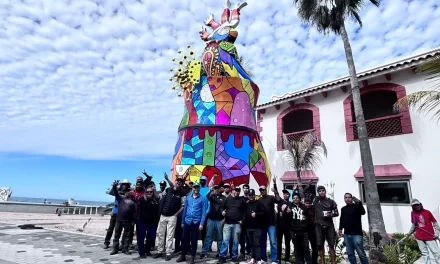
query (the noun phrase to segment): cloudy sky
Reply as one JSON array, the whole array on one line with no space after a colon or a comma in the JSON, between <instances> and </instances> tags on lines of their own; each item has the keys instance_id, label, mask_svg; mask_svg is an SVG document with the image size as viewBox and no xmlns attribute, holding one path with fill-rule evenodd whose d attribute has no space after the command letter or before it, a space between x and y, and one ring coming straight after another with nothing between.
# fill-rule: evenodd
<instances>
[{"instance_id":1,"label":"cloudy sky","mask_svg":"<svg viewBox=\"0 0 440 264\"><path fill-rule=\"evenodd\" d=\"M13 187L15 196L66 198L108 200L104 191L113 179L133 178L145 168L157 177L168 170L183 107L182 100L175 95L168 80L171 60L179 49L191 44L199 55L204 47L198 32L211 11L218 19L223 9L223 0L39 0L33 1L1 0L0 8L0 185ZM290 0L269 1L248 0L248 6L243 9L237 44L238 52L253 65L254 79L261 89L260 103L268 102L273 94L280 95L348 74L341 40L336 36L323 36L301 23ZM361 14L364 24L360 30L354 23L349 24L349 33L358 70L369 68L400 58L416 54L440 46L440 9L438 0L386 0L379 9L367 3Z\"/></svg>"}]
</instances>

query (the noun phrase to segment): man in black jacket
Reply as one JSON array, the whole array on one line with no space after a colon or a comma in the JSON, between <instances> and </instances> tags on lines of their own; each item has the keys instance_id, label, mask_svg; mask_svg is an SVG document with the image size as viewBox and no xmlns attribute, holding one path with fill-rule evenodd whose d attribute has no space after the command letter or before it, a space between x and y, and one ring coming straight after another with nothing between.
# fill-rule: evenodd
<instances>
[{"instance_id":1,"label":"man in black jacket","mask_svg":"<svg viewBox=\"0 0 440 264\"><path fill-rule=\"evenodd\" d=\"M249 245L249 239L247 235L247 230L246 221L242 226L242 230L240 236L240 259L246 259L250 254L251 248ZM241 196L244 200L246 203L249 199L248 195L249 193L249 186L248 184L244 184L243 187L243 196Z\"/></svg>"},{"instance_id":2,"label":"man in black jacket","mask_svg":"<svg viewBox=\"0 0 440 264\"><path fill-rule=\"evenodd\" d=\"M283 238L284 236L285 252L285 261L289 261L290 255L290 240L291 242L289 227L289 222L291 221L292 215L282 211L290 204L289 198L290 200L290 194L288 190L283 190L283 200L278 204L277 209L276 229L277 233L277 254L280 261L282 260L282 248Z\"/></svg>"},{"instance_id":3,"label":"man in black jacket","mask_svg":"<svg viewBox=\"0 0 440 264\"><path fill-rule=\"evenodd\" d=\"M365 215L366 212L363 206L361 201L354 197L349 193L344 194L344 200L346 204L341 210L341 213L339 229L340 236L344 230L344 241L346 245L346 249L348 256L349 262L352 264L356 264L357 263L354 250L356 250L360 260L361 264L368 264L368 259L364 250L363 244L362 215Z\"/></svg>"},{"instance_id":4,"label":"man in black jacket","mask_svg":"<svg viewBox=\"0 0 440 264\"><path fill-rule=\"evenodd\" d=\"M300 264L307 263L313 263L310 255L309 247L308 232L307 234L305 219L306 219L307 211L306 207L301 203L301 199L299 193L294 193L292 198L293 202L288 206L286 210L292 218L289 223L290 236L292 240L294 246L296 263Z\"/></svg>"},{"instance_id":5,"label":"man in black jacket","mask_svg":"<svg viewBox=\"0 0 440 264\"><path fill-rule=\"evenodd\" d=\"M160 203L160 211L161 215L159 223L158 232L158 252L153 258L158 258L162 256L166 252L166 260L170 260L173 252L172 245L178 217L182 213L186 195L182 192L181 188L183 185L183 178L177 178L174 187L170 187L165 190L165 194L162 199Z\"/></svg>"},{"instance_id":6,"label":"man in black jacket","mask_svg":"<svg viewBox=\"0 0 440 264\"><path fill-rule=\"evenodd\" d=\"M251 250L251 259L248 264L260 263L261 259L261 254L260 243L261 229L264 225L264 222L260 220L263 219L265 214L265 209L261 202L255 199L255 190L250 189L248 193L248 200L246 203L246 218L245 222L247 227L247 236L249 239L249 246Z\"/></svg>"},{"instance_id":7,"label":"man in black jacket","mask_svg":"<svg viewBox=\"0 0 440 264\"><path fill-rule=\"evenodd\" d=\"M281 200L277 189L276 182L276 178L274 175L273 180L273 191L275 195L268 195L267 191L266 186L260 186L259 190L261 195L260 199L265 208L266 214L266 225L262 228L262 232L260 241L261 255L263 261L267 262L267 235L269 235L270 245L270 255L272 263L277 263L278 259L277 252L278 254L277 245L276 231L275 208L275 204L278 204Z\"/></svg>"},{"instance_id":8,"label":"man in black jacket","mask_svg":"<svg viewBox=\"0 0 440 264\"><path fill-rule=\"evenodd\" d=\"M339 213L336 202L326 196L326 190L324 186L318 186L318 196L314 199L313 203L315 210L315 216L316 222L315 226L316 230L317 245L319 249L321 264L325 264L325 259L324 244L326 240L329 247L329 251L332 264L336 264L335 244L336 242L336 233L333 222L333 217L339 216Z\"/></svg>"},{"instance_id":9,"label":"man in black jacket","mask_svg":"<svg viewBox=\"0 0 440 264\"><path fill-rule=\"evenodd\" d=\"M126 192L125 196L121 196L117 190L117 186L119 185L119 181L114 181L113 185L112 190L118 203L118 212L116 220L115 233L113 243L113 249L110 255L118 254L119 248L119 241L121 234L123 228L123 247L122 252L126 254L131 254L128 249L129 241L129 233L131 228L134 224L136 217L136 205L133 200L134 196L131 192Z\"/></svg>"},{"instance_id":10,"label":"man in black jacket","mask_svg":"<svg viewBox=\"0 0 440 264\"><path fill-rule=\"evenodd\" d=\"M226 199L226 197L220 193L220 186L215 184L208 193L207 197L210 202L210 208L209 212L207 216L207 231L205 240L203 245L202 252L200 259L203 259L207 257L207 253L212 242L213 237L215 232L216 239L217 237L217 242L218 254L220 254L220 250L222 242L222 221L223 219L221 207L223 203Z\"/></svg>"},{"instance_id":11,"label":"man in black jacket","mask_svg":"<svg viewBox=\"0 0 440 264\"><path fill-rule=\"evenodd\" d=\"M238 251L239 239L241 230L241 226L245 220L246 214L246 205L243 199L239 196L241 191L240 187L235 187L232 196L227 197L224 202L222 206L222 214L225 218L225 223L223 229L223 240L221 248L220 257L219 263L225 263L231 237L233 242L232 253L232 261L238 263Z\"/></svg>"}]
</instances>

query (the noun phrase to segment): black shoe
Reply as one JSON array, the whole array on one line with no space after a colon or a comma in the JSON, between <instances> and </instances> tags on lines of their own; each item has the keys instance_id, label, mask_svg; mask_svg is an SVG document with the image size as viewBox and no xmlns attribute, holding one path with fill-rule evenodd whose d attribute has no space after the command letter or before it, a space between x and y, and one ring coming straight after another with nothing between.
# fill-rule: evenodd
<instances>
[{"instance_id":1,"label":"black shoe","mask_svg":"<svg viewBox=\"0 0 440 264\"><path fill-rule=\"evenodd\" d=\"M195 262L195 258L193 255L191 258L190 264L194 264Z\"/></svg>"},{"instance_id":2,"label":"black shoe","mask_svg":"<svg viewBox=\"0 0 440 264\"><path fill-rule=\"evenodd\" d=\"M227 261L226 260L224 257L220 257L217 263L218 264L223 264Z\"/></svg>"},{"instance_id":3,"label":"black shoe","mask_svg":"<svg viewBox=\"0 0 440 264\"><path fill-rule=\"evenodd\" d=\"M170 261L172 259L171 255L166 255L165 259L166 261Z\"/></svg>"},{"instance_id":4,"label":"black shoe","mask_svg":"<svg viewBox=\"0 0 440 264\"><path fill-rule=\"evenodd\" d=\"M139 257L141 258L146 258L148 256L144 255L142 256Z\"/></svg>"},{"instance_id":5,"label":"black shoe","mask_svg":"<svg viewBox=\"0 0 440 264\"><path fill-rule=\"evenodd\" d=\"M181 255L176 261L177 262L182 262L186 261L186 259L185 255Z\"/></svg>"},{"instance_id":6,"label":"black shoe","mask_svg":"<svg viewBox=\"0 0 440 264\"><path fill-rule=\"evenodd\" d=\"M131 255L132 253L128 250L127 250L123 252L125 255Z\"/></svg>"},{"instance_id":7,"label":"black shoe","mask_svg":"<svg viewBox=\"0 0 440 264\"><path fill-rule=\"evenodd\" d=\"M145 253L145 255L150 257L151 256L153 255L148 251Z\"/></svg>"},{"instance_id":8,"label":"black shoe","mask_svg":"<svg viewBox=\"0 0 440 264\"><path fill-rule=\"evenodd\" d=\"M207 254L201 254L200 257L200 259L204 259L208 257Z\"/></svg>"},{"instance_id":9,"label":"black shoe","mask_svg":"<svg viewBox=\"0 0 440 264\"><path fill-rule=\"evenodd\" d=\"M109 247L109 243L104 243L103 249L108 249Z\"/></svg>"},{"instance_id":10,"label":"black shoe","mask_svg":"<svg viewBox=\"0 0 440 264\"><path fill-rule=\"evenodd\" d=\"M239 258L235 258L235 260L233 257L232 262L237 263L241 262L240 261Z\"/></svg>"},{"instance_id":11,"label":"black shoe","mask_svg":"<svg viewBox=\"0 0 440 264\"><path fill-rule=\"evenodd\" d=\"M156 259L161 257L164 255L162 253L158 253L154 255L153 258Z\"/></svg>"},{"instance_id":12,"label":"black shoe","mask_svg":"<svg viewBox=\"0 0 440 264\"><path fill-rule=\"evenodd\" d=\"M118 254L118 250L112 250L112 253L111 251L110 255L114 255Z\"/></svg>"},{"instance_id":13,"label":"black shoe","mask_svg":"<svg viewBox=\"0 0 440 264\"><path fill-rule=\"evenodd\" d=\"M218 259L219 258L219 254L216 254L215 257L216 258Z\"/></svg>"}]
</instances>

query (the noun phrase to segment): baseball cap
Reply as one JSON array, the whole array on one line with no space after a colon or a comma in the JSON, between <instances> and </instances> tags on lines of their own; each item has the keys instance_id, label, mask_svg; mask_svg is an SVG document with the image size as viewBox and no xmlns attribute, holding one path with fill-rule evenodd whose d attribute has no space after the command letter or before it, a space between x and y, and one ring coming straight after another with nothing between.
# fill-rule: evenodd
<instances>
[{"instance_id":1,"label":"baseball cap","mask_svg":"<svg viewBox=\"0 0 440 264\"><path fill-rule=\"evenodd\" d=\"M184 182L183 178L177 178L176 181Z\"/></svg>"},{"instance_id":2,"label":"baseball cap","mask_svg":"<svg viewBox=\"0 0 440 264\"><path fill-rule=\"evenodd\" d=\"M219 189L221 187L218 185L214 185L214 189Z\"/></svg>"},{"instance_id":3,"label":"baseball cap","mask_svg":"<svg viewBox=\"0 0 440 264\"><path fill-rule=\"evenodd\" d=\"M417 205L421 204L418 199L412 199L411 201L411 205Z\"/></svg>"},{"instance_id":4,"label":"baseball cap","mask_svg":"<svg viewBox=\"0 0 440 264\"><path fill-rule=\"evenodd\" d=\"M236 190L241 191L241 188L238 186L237 185L234 189L234 190L238 191Z\"/></svg>"},{"instance_id":5,"label":"baseball cap","mask_svg":"<svg viewBox=\"0 0 440 264\"><path fill-rule=\"evenodd\" d=\"M166 185L166 182L164 181L162 181L158 184L162 185Z\"/></svg>"},{"instance_id":6,"label":"baseball cap","mask_svg":"<svg viewBox=\"0 0 440 264\"><path fill-rule=\"evenodd\" d=\"M205 180L206 182L207 178L206 176L202 176L201 175L200 180Z\"/></svg>"},{"instance_id":7,"label":"baseball cap","mask_svg":"<svg viewBox=\"0 0 440 264\"><path fill-rule=\"evenodd\" d=\"M227 183L226 183L222 186L225 188L229 188L231 186Z\"/></svg>"},{"instance_id":8,"label":"baseball cap","mask_svg":"<svg viewBox=\"0 0 440 264\"><path fill-rule=\"evenodd\" d=\"M259 188L260 192L262 190L266 190L267 189L266 186L260 186Z\"/></svg>"},{"instance_id":9,"label":"baseball cap","mask_svg":"<svg viewBox=\"0 0 440 264\"><path fill-rule=\"evenodd\" d=\"M255 190L254 189L250 189L248 193L248 195L255 195Z\"/></svg>"},{"instance_id":10,"label":"baseball cap","mask_svg":"<svg viewBox=\"0 0 440 264\"><path fill-rule=\"evenodd\" d=\"M248 184L244 184L243 187L244 188L249 188L249 185Z\"/></svg>"},{"instance_id":11,"label":"baseball cap","mask_svg":"<svg viewBox=\"0 0 440 264\"><path fill-rule=\"evenodd\" d=\"M285 189L281 191L283 192L281 193L286 193L290 194L291 193L287 190Z\"/></svg>"},{"instance_id":12,"label":"baseball cap","mask_svg":"<svg viewBox=\"0 0 440 264\"><path fill-rule=\"evenodd\" d=\"M200 188L200 183L197 182L193 184L193 188Z\"/></svg>"}]
</instances>

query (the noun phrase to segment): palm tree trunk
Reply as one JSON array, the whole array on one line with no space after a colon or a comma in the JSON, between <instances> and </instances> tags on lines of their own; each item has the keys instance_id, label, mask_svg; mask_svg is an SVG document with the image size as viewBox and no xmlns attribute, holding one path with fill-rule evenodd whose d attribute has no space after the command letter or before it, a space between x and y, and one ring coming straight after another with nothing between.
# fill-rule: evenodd
<instances>
[{"instance_id":1,"label":"palm tree trunk","mask_svg":"<svg viewBox=\"0 0 440 264\"><path fill-rule=\"evenodd\" d=\"M360 90L352 52L347 32L344 24L343 23L340 33L344 46L349 72L352 91L353 103L357 126L358 137L363 171L365 191L370 234L370 246L374 247L372 236L373 232L378 232L382 237L381 245L388 242L388 238L385 227L377 188L373 162L369 141L361 100Z\"/></svg>"},{"instance_id":2,"label":"palm tree trunk","mask_svg":"<svg viewBox=\"0 0 440 264\"><path fill-rule=\"evenodd\" d=\"M301 174L301 169L297 169L296 174L297 172L297 179L298 189L300 193L300 198L303 199L304 199L304 191L302 187Z\"/></svg>"}]
</instances>

